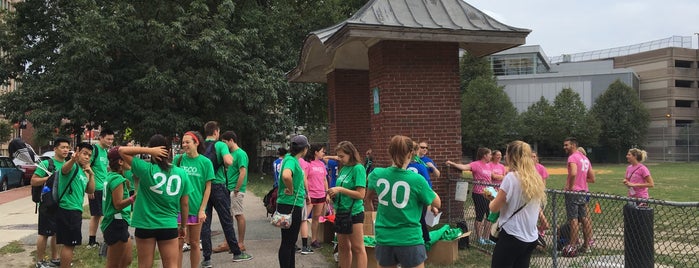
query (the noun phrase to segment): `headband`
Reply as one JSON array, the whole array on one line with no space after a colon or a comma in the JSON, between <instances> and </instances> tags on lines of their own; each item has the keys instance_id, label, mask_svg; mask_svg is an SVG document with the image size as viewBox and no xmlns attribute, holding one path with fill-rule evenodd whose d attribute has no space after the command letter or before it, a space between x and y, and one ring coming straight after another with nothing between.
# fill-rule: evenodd
<instances>
[{"instance_id":1,"label":"headband","mask_svg":"<svg viewBox=\"0 0 699 268\"><path fill-rule=\"evenodd\" d=\"M200 142L195 134L190 131L187 132L183 135L187 135L191 136L196 143L199 144Z\"/></svg>"}]
</instances>

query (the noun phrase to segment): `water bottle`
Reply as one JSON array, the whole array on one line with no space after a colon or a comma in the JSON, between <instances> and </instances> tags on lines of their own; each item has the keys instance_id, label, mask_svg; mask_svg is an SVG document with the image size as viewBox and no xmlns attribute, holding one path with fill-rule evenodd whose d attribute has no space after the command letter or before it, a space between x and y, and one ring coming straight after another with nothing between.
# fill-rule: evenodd
<instances>
[{"instance_id":1,"label":"water bottle","mask_svg":"<svg viewBox=\"0 0 699 268\"><path fill-rule=\"evenodd\" d=\"M44 186L42 189L42 194L45 193L47 193L51 191L51 188L47 186Z\"/></svg>"}]
</instances>

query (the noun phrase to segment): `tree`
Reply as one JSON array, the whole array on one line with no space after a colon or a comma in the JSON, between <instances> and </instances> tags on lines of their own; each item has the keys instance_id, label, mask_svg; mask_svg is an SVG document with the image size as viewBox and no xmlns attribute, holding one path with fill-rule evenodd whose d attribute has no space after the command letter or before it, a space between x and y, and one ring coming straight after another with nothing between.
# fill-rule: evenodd
<instances>
[{"instance_id":1,"label":"tree","mask_svg":"<svg viewBox=\"0 0 699 268\"><path fill-rule=\"evenodd\" d=\"M581 146L592 146L597 145L600 131L600 125L595 119L587 110L578 93L569 88L564 88L555 98L553 106L553 111L556 117L554 126L552 129L552 138L554 142L559 141L562 145L562 141L567 137L575 137Z\"/></svg>"},{"instance_id":2,"label":"tree","mask_svg":"<svg viewBox=\"0 0 699 268\"><path fill-rule=\"evenodd\" d=\"M528 110L519 115L519 122L520 129L519 133L524 140L532 144L542 145L548 147L560 146L560 145L554 136L552 131L555 127L556 117L554 113L553 106L542 96L539 101L528 107Z\"/></svg>"},{"instance_id":3,"label":"tree","mask_svg":"<svg viewBox=\"0 0 699 268\"><path fill-rule=\"evenodd\" d=\"M477 77L470 82L462 97L462 143L464 152L473 153L478 147L501 148L516 136L515 129L517 111L502 88L498 86L492 78Z\"/></svg>"},{"instance_id":4,"label":"tree","mask_svg":"<svg viewBox=\"0 0 699 268\"><path fill-rule=\"evenodd\" d=\"M619 151L624 151L630 148L639 146L644 144L650 121L649 113L640 100L638 93L630 87L619 80L615 80L602 95L598 97L592 109L592 113L601 126L600 145Z\"/></svg>"},{"instance_id":5,"label":"tree","mask_svg":"<svg viewBox=\"0 0 699 268\"><path fill-rule=\"evenodd\" d=\"M494 75L489 62L485 57L478 58L467 52L465 52L460 60L460 66L461 88L462 92L467 88L471 81L475 79L480 77L493 79Z\"/></svg>"},{"instance_id":6,"label":"tree","mask_svg":"<svg viewBox=\"0 0 699 268\"><path fill-rule=\"evenodd\" d=\"M58 128L60 134L80 133L82 127L93 124L118 130L133 129L132 138L142 142L155 133L170 135L193 129L201 129L204 121L217 120L227 129L235 129L252 149L258 139L279 137L300 125L319 129L326 125L324 86L313 84L288 84L284 74L296 64L303 39L308 32L329 26L347 18L366 1L303 1L217 0L162 1L48 0L27 0L16 4L16 12L0 17L0 49L8 52L0 61L0 79L16 78L23 85L17 90L0 98L4 115L14 120L25 117L32 122L40 136L51 137ZM61 125L67 118L73 123Z\"/></svg>"}]
</instances>

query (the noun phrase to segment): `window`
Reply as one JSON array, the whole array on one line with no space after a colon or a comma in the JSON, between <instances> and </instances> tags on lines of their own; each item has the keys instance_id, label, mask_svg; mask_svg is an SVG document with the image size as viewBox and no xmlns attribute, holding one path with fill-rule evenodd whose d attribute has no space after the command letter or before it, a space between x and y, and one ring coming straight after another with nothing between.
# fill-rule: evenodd
<instances>
[{"instance_id":1,"label":"window","mask_svg":"<svg viewBox=\"0 0 699 268\"><path fill-rule=\"evenodd\" d=\"M693 101L689 100L675 100L675 107L692 107L692 105Z\"/></svg>"},{"instance_id":2,"label":"window","mask_svg":"<svg viewBox=\"0 0 699 268\"><path fill-rule=\"evenodd\" d=\"M693 122L693 120L676 120L675 123L676 127L684 127L692 124Z\"/></svg>"},{"instance_id":3,"label":"window","mask_svg":"<svg viewBox=\"0 0 699 268\"><path fill-rule=\"evenodd\" d=\"M685 80L675 80L675 87L691 88L692 86L693 81Z\"/></svg>"},{"instance_id":4,"label":"window","mask_svg":"<svg viewBox=\"0 0 699 268\"><path fill-rule=\"evenodd\" d=\"M684 68L691 68L692 62L692 61L679 60L675 60L675 67Z\"/></svg>"}]
</instances>

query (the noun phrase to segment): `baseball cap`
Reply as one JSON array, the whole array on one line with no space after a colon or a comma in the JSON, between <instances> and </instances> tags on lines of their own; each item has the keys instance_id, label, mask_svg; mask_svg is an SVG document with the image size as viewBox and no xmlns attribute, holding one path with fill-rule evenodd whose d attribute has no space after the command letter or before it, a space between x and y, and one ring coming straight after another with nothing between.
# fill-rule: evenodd
<instances>
[{"instance_id":1,"label":"baseball cap","mask_svg":"<svg viewBox=\"0 0 699 268\"><path fill-rule=\"evenodd\" d=\"M307 138L303 135L297 135L291 139L291 142L303 147L305 147L309 146L309 143Z\"/></svg>"},{"instance_id":2,"label":"baseball cap","mask_svg":"<svg viewBox=\"0 0 699 268\"><path fill-rule=\"evenodd\" d=\"M121 159L121 155L120 157L118 150L119 151L120 146L116 146L116 147L111 148L108 153L108 159L109 161L113 161L116 160Z\"/></svg>"}]
</instances>

